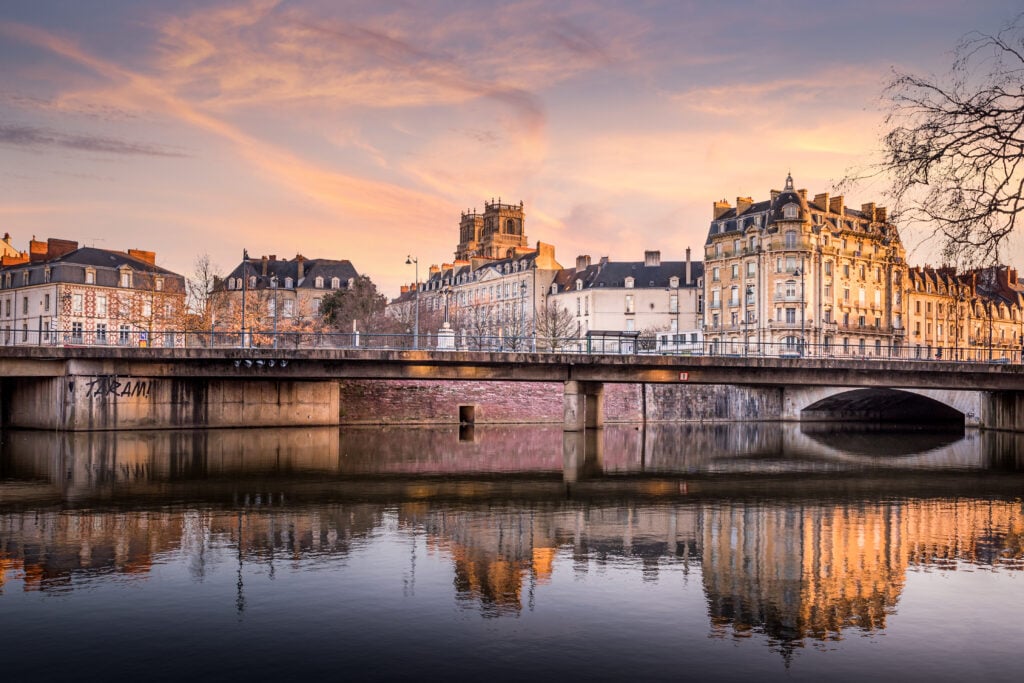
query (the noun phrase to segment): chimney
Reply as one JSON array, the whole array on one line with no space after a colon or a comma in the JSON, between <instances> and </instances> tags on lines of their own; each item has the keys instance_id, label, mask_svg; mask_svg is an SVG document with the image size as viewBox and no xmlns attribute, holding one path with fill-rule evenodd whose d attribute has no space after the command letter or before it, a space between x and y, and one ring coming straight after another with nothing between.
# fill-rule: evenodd
<instances>
[{"instance_id":1,"label":"chimney","mask_svg":"<svg viewBox=\"0 0 1024 683\"><path fill-rule=\"evenodd\" d=\"M603 266L608 264L609 262L609 257L607 256L601 256L599 260L599 265Z\"/></svg>"},{"instance_id":2,"label":"chimney","mask_svg":"<svg viewBox=\"0 0 1024 683\"><path fill-rule=\"evenodd\" d=\"M829 205L829 212L840 215L840 216L845 215L844 206L844 199L842 195L830 198Z\"/></svg>"},{"instance_id":3,"label":"chimney","mask_svg":"<svg viewBox=\"0 0 1024 683\"><path fill-rule=\"evenodd\" d=\"M771 200L774 201L781 193L779 190L773 189L770 192Z\"/></svg>"},{"instance_id":4,"label":"chimney","mask_svg":"<svg viewBox=\"0 0 1024 683\"><path fill-rule=\"evenodd\" d=\"M305 276L305 267L304 263L306 259L301 254L297 254L295 259L297 263L297 284L302 282Z\"/></svg>"},{"instance_id":5,"label":"chimney","mask_svg":"<svg viewBox=\"0 0 1024 683\"><path fill-rule=\"evenodd\" d=\"M441 267L443 271L452 271L453 269L453 264L449 263L443 263Z\"/></svg>"},{"instance_id":6,"label":"chimney","mask_svg":"<svg viewBox=\"0 0 1024 683\"><path fill-rule=\"evenodd\" d=\"M128 249L128 255L151 265L155 265L155 260L156 256L155 252L133 249Z\"/></svg>"},{"instance_id":7,"label":"chimney","mask_svg":"<svg viewBox=\"0 0 1024 683\"><path fill-rule=\"evenodd\" d=\"M691 248L687 247L685 251L686 258L685 261L685 280L686 284L692 284L691 252Z\"/></svg>"},{"instance_id":8,"label":"chimney","mask_svg":"<svg viewBox=\"0 0 1024 683\"><path fill-rule=\"evenodd\" d=\"M660 267L661 263L660 258L660 251L656 250L646 250L644 253L644 261L645 267Z\"/></svg>"},{"instance_id":9,"label":"chimney","mask_svg":"<svg viewBox=\"0 0 1024 683\"><path fill-rule=\"evenodd\" d=\"M32 262L37 262L47 260L48 257L49 247L48 243L35 240L34 237L30 242L28 255Z\"/></svg>"},{"instance_id":10,"label":"chimney","mask_svg":"<svg viewBox=\"0 0 1024 683\"><path fill-rule=\"evenodd\" d=\"M437 264L432 264L428 270L429 276L433 276L439 274L441 269Z\"/></svg>"},{"instance_id":11,"label":"chimney","mask_svg":"<svg viewBox=\"0 0 1024 683\"><path fill-rule=\"evenodd\" d=\"M871 203L862 204L861 208L861 212L867 217L870 222L875 222L876 218L875 209L875 205L873 202Z\"/></svg>"},{"instance_id":12,"label":"chimney","mask_svg":"<svg viewBox=\"0 0 1024 683\"><path fill-rule=\"evenodd\" d=\"M266 277L268 273L268 265L269 259L265 255L261 257L261 271L262 277Z\"/></svg>"},{"instance_id":13,"label":"chimney","mask_svg":"<svg viewBox=\"0 0 1024 683\"><path fill-rule=\"evenodd\" d=\"M887 209L884 207L877 207L875 210L876 221L882 223L887 222Z\"/></svg>"},{"instance_id":14,"label":"chimney","mask_svg":"<svg viewBox=\"0 0 1024 683\"><path fill-rule=\"evenodd\" d=\"M748 210L753 203L752 197L736 197L736 212L737 216L743 213Z\"/></svg>"},{"instance_id":15,"label":"chimney","mask_svg":"<svg viewBox=\"0 0 1024 683\"><path fill-rule=\"evenodd\" d=\"M410 290L410 286L406 285L402 285L400 288L400 295L402 295L407 294Z\"/></svg>"},{"instance_id":16,"label":"chimney","mask_svg":"<svg viewBox=\"0 0 1024 683\"><path fill-rule=\"evenodd\" d=\"M576 266L575 270L578 272L582 271L589 267L591 263L591 257L588 255L579 255L576 259Z\"/></svg>"},{"instance_id":17,"label":"chimney","mask_svg":"<svg viewBox=\"0 0 1024 683\"><path fill-rule=\"evenodd\" d=\"M806 189L798 189L797 192L800 197L806 201L808 192Z\"/></svg>"},{"instance_id":18,"label":"chimney","mask_svg":"<svg viewBox=\"0 0 1024 683\"><path fill-rule=\"evenodd\" d=\"M828 213L829 209L829 193L820 193L815 196L812 202L817 208Z\"/></svg>"},{"instance_id":19,"label":"chimney","mask_svg":"<svg viewBox=\"0 0 1024 683\"><path fill-rule=\"evenodd\" d=\"M713 203L713 219L717 219L729 211L731 207L727 200L723 199L719 201Z\"/></svg>"},{"instance_id":20,"label":"chimney","mask_svg":"<svg viewBox=\"0 0 1024 683\"><path fill-rule=\"evenodd\" d=\"M269 256L269 260L272 262L276 262L276 255L273 254Z\"/></svg>"}]
</instances>

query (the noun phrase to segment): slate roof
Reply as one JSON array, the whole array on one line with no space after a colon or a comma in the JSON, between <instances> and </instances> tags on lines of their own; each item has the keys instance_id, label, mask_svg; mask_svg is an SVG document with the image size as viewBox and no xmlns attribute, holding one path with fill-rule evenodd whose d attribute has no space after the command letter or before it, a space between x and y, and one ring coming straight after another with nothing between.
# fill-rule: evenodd
<instances>
[{"instance_id":1,"label":"slate roof","mask_svg":"<svg viewBox=\"0 0 1024 683\"><path fill-rule=\"evenodd\" d=\"M634 277L634 288L668 288L671 277L679 277L680 286L696 286L696 281L704 275L704 263L697 261L691 261L691 283L686 283L686 261L662 261L659 266L646 266L644 261L630 262L620 262L602 261L579 271L575 269L563 269L556 277L555 281L559 286L559 292L575 289L577 281L582 281L584 289L599 287L624 287L626 278Z\"/></svg>"},{"instance_id":2,"label":"slate roof","mask_svg":"<svg viewBox=\"0 0 1024 683\"><path fill-rule=\"evenodd\" d=\"M227 277L233 278L251 277L256 276L256 288L270 287L272 277L276 275L279 287L283 287L286 278L292 278L294 289L314 289L316 277L323 277L326 287L336 276L345 287L349 280L359 277L357 271L349 260L314 259L304 259L304 276L301 283L298 278L298 259L287 260L277 259L267 261L267 275L263 275L263 263L261 259L250 258L237 266Z\"/></svg>"}]
</instances>

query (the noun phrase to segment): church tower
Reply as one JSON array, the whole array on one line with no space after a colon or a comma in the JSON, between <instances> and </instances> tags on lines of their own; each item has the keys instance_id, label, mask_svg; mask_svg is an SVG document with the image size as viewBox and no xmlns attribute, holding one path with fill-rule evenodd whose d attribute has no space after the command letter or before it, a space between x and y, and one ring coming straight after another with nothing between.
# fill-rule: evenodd
<instances>
[{"instance_id":1,"label":"church tower","mask_svg":"<svg viewBox=\"0 0 1024 683\"><path fill-rule=\"evenodd\" d=\"M454 257L458 260L468 260L473 257L495 259L507 258L522 250L530 250L524 228L525 218L522 201L519 205L502 203L499 197L498 201L485 202L485 209L482 215L475 211L462 213L460 224L460 240Z\"/></svg>"}]
</instances>

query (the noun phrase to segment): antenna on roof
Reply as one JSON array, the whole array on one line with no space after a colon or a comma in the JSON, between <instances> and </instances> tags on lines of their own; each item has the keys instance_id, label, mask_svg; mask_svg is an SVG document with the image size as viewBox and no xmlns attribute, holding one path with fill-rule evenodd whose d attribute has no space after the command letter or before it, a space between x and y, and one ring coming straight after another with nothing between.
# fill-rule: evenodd
<instances>
[{"instance_id":1,"label":"antenna on roof","mask_svg":"<svg viewBox=\"0 0 1024 683\"><path fill-rule=\"evenodd\" d=\"M105 238L95 237L94 237L87 238L91 241L88 245L88 246L93 247L95 246L95 242L106 242Z\"/></svg>"}]
</instances>

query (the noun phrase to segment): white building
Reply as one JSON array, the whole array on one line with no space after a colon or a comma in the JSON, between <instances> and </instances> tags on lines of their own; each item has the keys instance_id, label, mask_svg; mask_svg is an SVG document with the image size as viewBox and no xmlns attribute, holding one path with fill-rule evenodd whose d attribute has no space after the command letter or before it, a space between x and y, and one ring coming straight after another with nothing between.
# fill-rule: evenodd
<instances>
[{"instance_id":1,"label":"white building","mask_svg":"<svg viewBox=\"0 0 1024 683\"><path fill-rule=\"evenodd\" d=\"M14 256L5 256L0 267L0 343L7 345L91 345L182 346L185 342L182 327L185 299L185 277L155 266L155 253L131 249L124 252L77 246L77 242L50 238L47 242L31 240L29 251Z\"/></svg>"}]
</instances>

